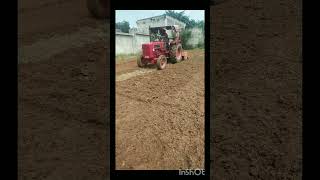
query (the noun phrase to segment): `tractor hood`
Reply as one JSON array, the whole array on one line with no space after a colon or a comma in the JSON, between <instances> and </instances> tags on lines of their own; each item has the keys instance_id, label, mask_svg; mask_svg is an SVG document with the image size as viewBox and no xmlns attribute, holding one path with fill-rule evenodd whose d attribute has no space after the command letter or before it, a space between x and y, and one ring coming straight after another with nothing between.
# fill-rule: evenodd
<instances>
[{"instance_id":1,"label":"tractor hood","mask_svg":"<svg viewBox=\"0 0 320 180\"><path fill-rule=\"evenodd\" d=\"M163 48L164 46L164 42L160 42L156 41L158 42L154 42L146 43L142 44L142 53L145 59L146 58L154 58L155 54L156 53L154 53L157 48Z\"/></svg>"}]
</instances>

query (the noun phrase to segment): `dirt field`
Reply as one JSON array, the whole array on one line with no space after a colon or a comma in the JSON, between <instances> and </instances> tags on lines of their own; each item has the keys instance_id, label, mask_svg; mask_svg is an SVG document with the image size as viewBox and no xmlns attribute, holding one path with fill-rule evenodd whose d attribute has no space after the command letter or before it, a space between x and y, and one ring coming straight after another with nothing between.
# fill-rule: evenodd
<instances>
[{"instance_id":1,"label":"dirt field","mask_svg":"<svg viewBox=\"0 0 320 180\"><path fill-rule=\"evenodd\" d=\"M196 168L204 169L204 50L198 50L188 53L192 55L189 59L176 64L168 64L165 70L159 71L154 66L146 69L137 67L136 61L120 64L116 70L116 167L118 169L133 169L162 170Z\"/></svg>"},{"instance_id":2,"label":"dirt field","mask_svg":"<svg viewBox=\"0 0 320 180\"><path fill-rule=\"evenodd\" d=\"M49 0L43 1L35 0L19 1L19 27L18 31L19 45L18 99L19 103L18 108L18 135L19 139L18 152L18 175L21 180L37 179L41 180L74 179L106 179L109 169L109 147L108 142L109 138L109 127L107 109L108 104L107 83L109 68L106 63L106 58L108 51L107 47L109 28L105 21L98 21L90 17L85 6L85 1L71 0Z\"/></svg>"},{"instance_id":3,"label":"dirt field","mask_svg":"<svg viewBox=\"0 0 320 180\"><path fill-rule=\"evenodd\" d=\"M215 29L211 36L211 44L214 49L211 63L213 72L211 76L214 86L212 90L212 134L211 175L216 179L301 179L302 153L302 106L301 31L299 27L301 23L301 1L287 0L250 0L242 1L230 0L211 9L212 18L211 29ZM108 102L109 58L108 54L109 30L108 23L92 19L87 12L84 1L72 0L48 0L44 1L34 0L19 0L18 19L19 60L18 87L18 128L18 175L21 180L37 179L42 180L71 179L105 179L109 173L109 141ZM170 141L157 129L142 130L146 134L158 134L145 141ZM119 88L123 87L125 81L129 82L133 90L142 84L133 84L133 79L141 76L129 78L122 76L124 80L119 82ZM172 162L171 166L197 165L196 158L187 161ZM163 103L155 94L144 98L152 107L156 103ZM177 152L170 151L155 143L153 148L158 148L170 158ZM184 79L180 79L177 92L192 85ZM157 164L147 163L141 160L138 166L156 167ZM136 116L149 125L144 113ZM128 101L137 92L127 92L130 96L121 98ZM123 129L136 127L136 124L123 124ZM193 69L187 77L199 78ZM171 99L171 106L175 109L184 108L180 106L173 106L175 102ZM160 111L152 110L154 116L161 116ZM134 166L128 161L124 168L130 168ZM175 67L171 66L166 72L171 74ZM128 141L134 144L137 140L129 137ZM130 157L126 152L118 157ZM164 127L169 129L173 124L168 123ZM188 153L196 149L183 149ZM187 137L188 132L178 132L187 134L181 138ZM136 99L133 103L143 103ZM171 113L166 118L174 117ZM131 72L129 64L127 73ZM133 131L144 128L140 126ZM129 149L133 152L140 149ZM185 64L181 64L182 68L186 68ZM176 101L184 101L182 97ZM167 131L168 135L175 131ZM158 151L154 155L161 156ZM162 164L168 159L162 159ZM191 128L197 128L189 124Z\"/></svg>"},{"instance_id":4,"label":"dirt field","mask_svg":"<svg viewBox=\"0 0 320 180\"><path fill-rule=\"evenodd\" d=\"M268 1L258 0L249 0L243 1L230 0L211 9L212 21L211 28L215 32L211 35L213 52L212 66L214 70L211 75L214 86L211 101L214 108L212 112L212 131L211 172L214 179L301 179L302 172L302 61L301 6L302 1L286 0L272 0Z\"/></svg>"}]
</instances>

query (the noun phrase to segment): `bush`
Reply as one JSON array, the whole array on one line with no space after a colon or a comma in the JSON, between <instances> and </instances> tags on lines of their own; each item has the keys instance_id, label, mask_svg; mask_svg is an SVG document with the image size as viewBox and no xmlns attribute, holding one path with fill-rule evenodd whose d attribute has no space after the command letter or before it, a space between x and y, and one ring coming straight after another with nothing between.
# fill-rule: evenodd
<instances>
[{"instance_id":1,"label":"bush","mask_svg":"<svg viewBox=\"0 0 320 180\"><path fill-rule=\"evenodd\" d=\"M205 47L204 41L201 41L197 44L192 43L188 43L193 35L194 35L191 29L187 29L185 30L181 33L182 45L183 49L189 50L187 49L201 48L201 49Z\"/></svg>"},{"instance_id":2,"label":"bush","mask_svg":"<svg viewBox=\"0 0 320 180\"><path fill-rule=\"evenodd\" d=\"M204 43L199 43L197 46L197 48L202 49L204 49L205 45Z\"/></svg>"},{"instance_id":3,"label":"bush","mask_svg":"<svg viewBox=\"0 0 320 180\"><path fill-rule=\"evenodd\" d=\"M181 35L182 45L183 49L191 49L194 48L187 43L191 36L191 31L185 30L181 33Z\"/></svg>"}]
</instances>

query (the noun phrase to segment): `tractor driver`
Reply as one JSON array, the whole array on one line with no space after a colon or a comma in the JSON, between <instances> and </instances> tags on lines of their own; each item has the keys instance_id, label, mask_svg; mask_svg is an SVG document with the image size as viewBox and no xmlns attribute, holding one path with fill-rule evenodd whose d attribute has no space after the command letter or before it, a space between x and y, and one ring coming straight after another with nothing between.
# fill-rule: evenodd
<instances>
[{"instance_id":1,"label":"tractor driver","mask_svg":"<svg viewBox=\"0 0 320 180\"><path fill-rule=\"evenodd\" d=\"M167 32L166 34L166 30L167 29L163 28L161 34L162 32L162 38L166 45L166 49L169 50L169 40Z\"/></svg>"}]
</instances>

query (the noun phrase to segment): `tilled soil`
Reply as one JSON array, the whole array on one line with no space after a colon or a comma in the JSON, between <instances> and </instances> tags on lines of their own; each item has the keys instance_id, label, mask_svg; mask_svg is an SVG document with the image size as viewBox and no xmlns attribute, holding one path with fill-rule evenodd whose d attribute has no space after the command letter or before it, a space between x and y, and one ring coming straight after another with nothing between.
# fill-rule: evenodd
<instances>
[{"instance_id":1,"label":"tilled soil","mask_svg":"<svg viewBox=\"0 0 320 180\"><path fill-rule=\"evenodd\" d=\"M217 179L301 179L302 153L302 99L301 15L301 1L285 0L273 0L267 1L247 0L243 1L230 0L211 8L211 45L211 81L214 88L211 88L211 122L212 126L211 146L211 176ZM109 103L108 99L109 79L109 37L102 37L100 32L108 34L109 26L105 27L105 22L92 19L87 12L84 1L70 0L48 0L44 1L32 0L19 0L18 18L19 61L18 74L18 163L18 179L105 179L109 173ZM139 153L143 146L151 149L155 157L160 157L162 151L164 159L159 159L161 163L181 152L200 152L201 149L190 148L184 149L169 139L169 135L176 132L183 135L177 139L187 143L189 137L201 137L193 132L169 130L174 124L179 129L190 128L196 131L197 125L188 123L186 128L177 121L171 121L171 118L180 117L172 113L162 115L167 123L157 120L156 124L164 123L167 133L152 127L146 112L134 116L140 118L145 125L118 123L125 130L132 129L135 133L139 128L143 133L135 137L144 140L147 146L142 145L138 148L119 153L119 157L132 157L129 152L138 152L139 164L133 165L130 158L124 163L123 168L156 168L160 166L155 163L146 162ZM137 99L141 92L127 92L129 96L119 97L126 101L141 105L154 107L156 103L165 103L159 96L146 90L148 96ZM194 97L170 94L164 95L165 89L158 88L159 94L164 98L172 98L168 106L175 110L192 107L174 106L186 100L194 101ZM187 70L190 82L183 78L175 91L190 93L188 88L193 85L192 80L200 78L194 70L188 69L185 62L177 65ZM167 166L199 166L196 156L187 161L183 157ZM121 89L126 81L133 87L129 90L136 90L141 84L134 84L134 78L148 78L148 74L140 76L135 76L116 83ZM167 142L171 147L175 146L180 150L176 152L161 145L160 141ZM162 116L161 111L152 108L152 116L157 117ZM126 136L128 142L142 144L134 137ZM175 65L169 67L165 73L172 75ZM144 83L149 88L158 82ZM155 135L148 139L142 135ZM124 136L119 135L119 140L123 142ZM149 158L152 154L148 152L144 155ZM194 145L201 142L192 139ZM126 73L135 71L128 68ZM182 72L177 69L179 78ZM162 150L154 152L155 147ZM156 72L152 72L155 76L160 77ZM182 114L183 118L190 114ZM137 108L128 104L127 107ZM124 120L128 118L119 116Z\"/></svg>"},{"instance_id":2,"label":"tilled soil","mask_svg":"<svg viewBox=\"0 0 320 180\"><path fill-rule=\"evenodd\" d=\"M18 96L19 100L19 104L18 108L19 114L19 178L24 179L62 179L100 179L105 176L108 171L107 161L108 149L106 128L108 128L106 109L107 105L106 102L107 96L106 91L107 85L105 79L108 76L106 72L99 69L106 66L106 60L96 55L87 56L90 50L97 54L104 51L102 42L93 46L87 46L80 49L73 49L65 52L46 62L23 64L19 65L19 92Z\"/></svg>"},{"instance_id":3,"label":"tilled soil","mask_svg":"<svg viewBox=\"0 0 320 180\"><path fill-rule=\"evenodd\" d=\"M204 168L204 62L203 49L198 52L194 52L201 55L194 55L189 59L176 64L168 64L165 70L149 69L148 73L141 74L135 73L136 76L121 81L117 81L116 88L116 168L121 170L124 169L156 170L189 169ZM144 70L129 62L132 66L133 72ZM120 65L118 72L120 74L122 69ZM124 70L127 70L127 66L125 66Z\"/></svg>"},{"instance_id":4,"label":"tilled soil","mask_svg":"<svg viewBox=\"0 0 320 180\"><path fill-rule=\"evenodd\" d=\"M213 84L211 95L212 110L211 133L211 167L211 174L214 179L301 179L302 172L302 85L301 8L301 1L287 0L272 0L268 1L258 0L250 0L242 1L230 0L211 8L211 27L214 33L211 32L211 41L213 56L210 67L214 67L211 76Z\"/></svg>"},{"instance_id":5,"label":"tilled soil","mask_svg":"<svg viewBox=\"0 0 320 180\"><path fill-rule=\"evenodd\" d=\"M85 1L69 0L62 1L58 0L32 1L19 1L19 27L18 33L19 46L18 93L18 177L22 180L37 179L41 180L74 179L105 179L109 173L109 148L108 139L109 135L108 110L108 96L107 92L108 87L109 68L107 59L109 36L109 28L105 21L98 21L91 18L86 9Z\"/></svg>"}]
</instances>

